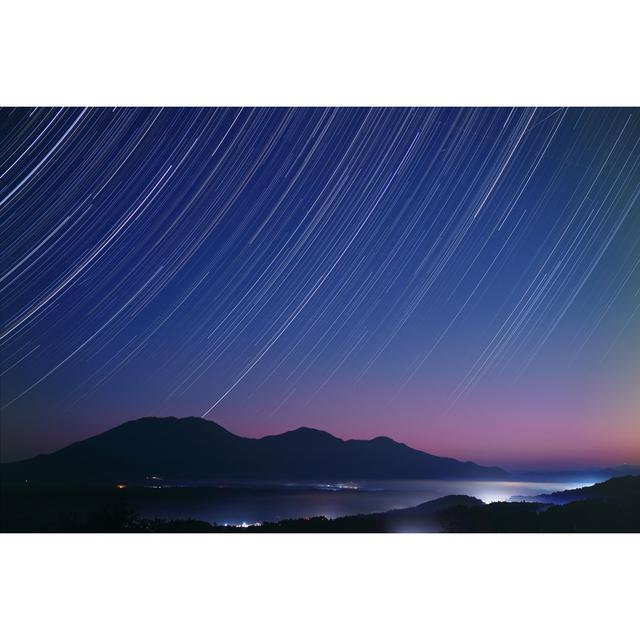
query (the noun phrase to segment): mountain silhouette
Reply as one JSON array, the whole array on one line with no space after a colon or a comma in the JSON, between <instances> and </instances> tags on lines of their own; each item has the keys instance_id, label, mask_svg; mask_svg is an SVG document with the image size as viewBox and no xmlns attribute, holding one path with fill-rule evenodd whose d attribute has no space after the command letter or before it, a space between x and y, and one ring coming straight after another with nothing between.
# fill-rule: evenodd
<instances>
[{"instance_id":1,"label":"mountain silhouette","mask_svg":"<svg viewBox=\"0 0 640 640\"><path fill-rule=\"evenodd\" d=\"M431 455L385 437L378 437L371 440L343 440L323 431L304 427L280 434L256 439L237 436L215 423L199 418L147 417L126 423L93 437L75 443L54 453L0 466L0 473L3 484L29 483L40 484L92 484L139 483L152 476L162 477L166 481L256 480L405 479L462 478L499 479L507 475L503 469Z\"/></svg>"}]
</instances>

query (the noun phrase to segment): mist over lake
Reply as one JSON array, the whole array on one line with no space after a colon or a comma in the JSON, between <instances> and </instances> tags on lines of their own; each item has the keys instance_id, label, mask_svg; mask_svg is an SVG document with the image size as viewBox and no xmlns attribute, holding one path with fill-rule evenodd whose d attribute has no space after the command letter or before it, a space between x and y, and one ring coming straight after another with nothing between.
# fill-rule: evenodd
<instances>
[{"instance_id":1,"label":"mist over lake","mask_svg":"<svg viewBox=\"0 0 640 640\"><path fill-rule=\"evenodd\" d=\"M175 519L196 519L219 524L237 525L321 516L329 518L406 508L449 495L466 495L479 498L485 502L506 501L515 496L530 496L576 488L589 484L586 479L571 478L564 481L544 482L510 481L423 480L366 481L328 484L236 485L200 486L126 489L129 505L144 517Z\"/></svg>"}]
</instances>

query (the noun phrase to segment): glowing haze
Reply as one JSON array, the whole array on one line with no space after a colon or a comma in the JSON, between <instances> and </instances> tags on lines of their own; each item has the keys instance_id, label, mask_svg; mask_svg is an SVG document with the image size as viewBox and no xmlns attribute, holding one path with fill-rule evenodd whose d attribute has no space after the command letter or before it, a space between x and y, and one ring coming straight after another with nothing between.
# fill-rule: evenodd
<instances>
[{"instance_id":1,"label":"glowing haze","mask_svg":"<svg viewBox=\"0 0 640 640\"><path fill-rule=\"evenodd\" d=\"M304 425L325 429L343 438L385 435L433 453L516 467L573 467L640 461L640 111L632 109L77 109L44 108L0 110L1 340L2 459L10 460L46 452L142 415L203 415L242 435L258 436Z\"/></svg>"}]
</instances>

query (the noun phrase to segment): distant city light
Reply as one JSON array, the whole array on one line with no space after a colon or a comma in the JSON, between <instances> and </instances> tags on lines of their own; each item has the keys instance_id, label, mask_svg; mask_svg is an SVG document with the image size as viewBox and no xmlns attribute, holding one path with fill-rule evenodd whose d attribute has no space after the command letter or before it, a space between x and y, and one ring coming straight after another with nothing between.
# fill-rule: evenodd
<instances>
[{"instance_id":1,"label":"distant city light","mask_svg":"<svg viewBox=\"0 0 640 640\"><path fill-rule=\"evenodd\" d=\"M262 522L254 522L248 523L245 521L240 522L242 523L232 523L224 522L223 525L224 527L237 528L247 528L251 527L262 526Z\"/></svg>"}]
</instances>

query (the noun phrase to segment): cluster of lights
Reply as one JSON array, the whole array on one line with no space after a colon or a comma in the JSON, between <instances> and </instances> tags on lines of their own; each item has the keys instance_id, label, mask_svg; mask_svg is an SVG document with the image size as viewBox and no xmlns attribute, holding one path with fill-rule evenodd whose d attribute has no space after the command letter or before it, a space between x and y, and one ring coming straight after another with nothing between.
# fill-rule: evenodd
<instances>
[{"instance_id":1,"label":"cluster of lights","mask_svg":"<svg viewBox=\"0 0 640 640\"><path fill-rule=\"evenodd\" d=\"M353 483L339 483L335 484L323 484L317 485L319 489L335 491L340 490L358 490L359 486Z\"/></svg>"}]
</instances>

